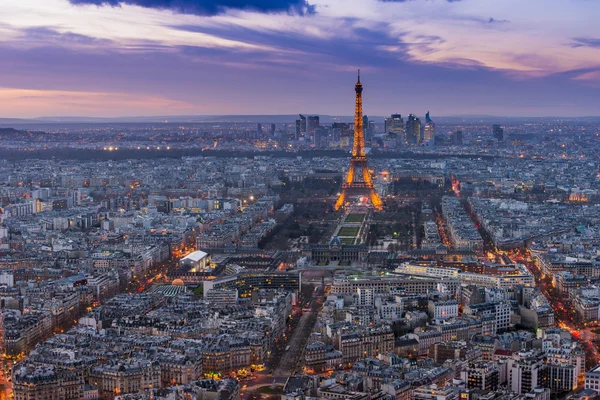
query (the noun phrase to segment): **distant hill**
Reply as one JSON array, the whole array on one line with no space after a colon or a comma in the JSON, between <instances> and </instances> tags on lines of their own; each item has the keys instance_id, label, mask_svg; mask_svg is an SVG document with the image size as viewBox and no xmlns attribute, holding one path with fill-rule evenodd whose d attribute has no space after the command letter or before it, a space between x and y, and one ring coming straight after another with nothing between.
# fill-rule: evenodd
<instances>
[{"instance_id":1,"label":"distant hill","mask_svg":"<svg viewBox=\"0 0 600 400\"><path fill-rule=\"evenodd\" d=\"M290 114L286 115L189 115L167 116L131 117L106 118L88 117L42 117L31 120L27 120L27 123L37 122L44 123L52 122L55 123L217 123L221 122L234 123L293 123L299 118L298 114ZM321 123L344 122L349 122L353 121L353 116L339 116L321 115L314 113L302 113L306 116L313 115L319 115ZM383 117L378 118L383 122Z\"/></svg>"},{"instance_id":2,"label":"distant hill","mask_svg":"<svg viewBox=\"0 0 600 400\"><path fill-rule=\"evenodd\" d=\"M273 123L278 124L294 124L298 118L298 114L286 114L284 115L189 115L167 116L117 117L112 118L63 116L55 117L44 117L29 119L7 118L0 118L0 127L14 127L41 130L48 126L63 126L77 124L81 125L100 124L155 124L170 123L174 124L197 123L211 124L226 123L251 124L260 123L266 125ZM539 122L548 122L557 121L573 123L590 122L596 123L600 121L600 116L574 117L563 118L559 117L517 117L478 115L452 116L438 116L432 113L432 120L438 124L482 124L486 125L499 123L508 125L534 121ZM338 116L314 113L301 113L305 116L319 115L321 125L329 125L334 122L353 122L353 116ZM386 117L369 115L369 120L379 123L383 123ZM424 113L416 115L424 122ZM409 113L402 113L405 120Z\"/></svg>"}]
</instances>

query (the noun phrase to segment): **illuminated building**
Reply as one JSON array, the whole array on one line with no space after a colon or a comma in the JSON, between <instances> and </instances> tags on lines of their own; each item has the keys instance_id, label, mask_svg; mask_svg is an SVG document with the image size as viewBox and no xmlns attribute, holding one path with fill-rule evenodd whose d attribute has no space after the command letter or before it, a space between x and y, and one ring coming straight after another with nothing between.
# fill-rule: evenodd
<instances>
[{"instance_id":1,"label":"illuminated building","mask_svg":"<svg viewBox=\"0 0 600 400\"><path fill-rule=\"evenodd\" d=\"M423 137L422 139L423 143L427 144L428 143L432 143L435 137L435 127L436 127L435 123L431 120L429 112L427 112L426 115L426 124L424 128Z\"/></svg>"},{"instance_id":2,"label":"illuminated building","mask_svg":"<svg viewBox=\"0 0 600 400\"><path fill-rule=\"evenodd\" d=\"M336 210L340 209L345 203L348 197L356 195L368 196L373 206L379 210L383 209L383 204L372 183L371 174L368 168L365 145L364 131L362 113L362 86L359 75L355 88L356 96L355 112L354 131L354 140L350 165L345 182L342 186L342 191L335 205Z\"/></svg>"},{"instance_id":3,"label":"illuminated building","mask_svg":"<svg viewBox=\"0 0 600 400\"><path fill-rule=\"evenodd\" d=\"M339 332L334 339L335 346L342 354L342 359L344 364L351 364L365 357L376 357L380 354L386 354L394 349L394 334L390 327L386 325L381 326L364 328L365 327L359 327L353 330Z\"/></svg>"},{"instance_id":4,"label":"illuminated building","mask_svg":"<svg viewBox=\"0 0 600 400\"><path fill-rule=\"evenodd\" d=\"M113 398L115 393L135 393L152 388L160 387L161 383L161 368L159 364L148 360L136 359L132 359L127 361L116 361L112 363L95 367L91 369L89 379L98 387L100 398Z\"/></svg>"},{"instance_id":5,"label":"illuminated building","mask_svg":"<svg viewBox=\"0 0 600 400\"><path fill-rule=\"evenodd\" d=\"M59 369L52 366L34 365L28 364L16 367L13 376L13 384L14 398L17 400L28 400L57 399L74 400L83 398L84 386L84 382L81 375L77 372L64 369Z\"/></svg>"},{"instance_id":6,"label":"illuminated building","mask_svg":"<svg viewBox=\"0 0 600 400\"><path fill-rule=\"evenodd\" d=\"M461 377L466 383L468 389L477 389L489 391L494 391L498 389L499 377L499 368L497 364L493 363L486 363L482 361L477 362L473 362L469 364L466 370L461 371Z\"/></svg>"},{"instance_id":7,"label":"illuminated building","mask_svg":"<svg viewBox=\"0 0 600 400\"><path fill-rule=\"evenodd\" d=\"M239 274L221 277L213 280L207 280L203 281L203 286L205 297L209 290L216 289L237 289L240 297L247 297L251 295L253 291L264 289L279 289L287 291L296 292L301 289L301 279L300 274L291 272L287 273L275 272L244 272Z\"/></svg>"},{"instance_id":8,"label":"illuminated building","mask_svg":"<svg viewBox=\"0 0 600 400\"><path fill-rule=\"evenodd\" d=\"M339 142L341 148L345 148L350 146L350 129L349 124L345 123L332 123L332 128L333 142Z\"/></svg>"},{"instance_id":9,"label":"illuminated building","mask_svg":"<svg viewBox=\"0 0 600 400\"><path fill-rule=\"evenodd\" d=\"M404 131L404 122L401 114L392 114L391 117L385 119L385 133L396 133L394 134L402 135Z\"/></svg>"},{"instance_id":10,"label":"illuminated building","mask_svg":"<svg viewBox=\"0 0 600 400\"><path fill-rule=\"evenodd\" d=\"M419 387L414 390L412 398L416 400L455 400L459 399L459 389L455 387L450 386L446 387L439 387L433 383L432 385Z\"/></svg>"},{"instance_id":11,"label":"illuminated building","mask_svg":"<svg viewBox=\"0 0 600 400\"><path fill-rule=\"evenodd\" d=\"M179 260L180 267L187 267L199 270L206 269L210 262L210 257L207 253L200 251L195 251L185 256Z\"/></svg>"}]
</instances>

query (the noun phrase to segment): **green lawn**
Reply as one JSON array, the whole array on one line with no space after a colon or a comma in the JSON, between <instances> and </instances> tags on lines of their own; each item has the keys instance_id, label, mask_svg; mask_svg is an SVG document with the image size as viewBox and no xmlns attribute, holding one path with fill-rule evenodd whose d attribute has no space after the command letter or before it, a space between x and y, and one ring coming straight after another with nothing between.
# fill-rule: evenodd
<instances>
[{"instance_id":1,"label":"green lawn","mask_svg":"<svg viewBox=\"0 0 600 400\"><path fill-rule=\"evenodd\" d=\"M360 229L359 227L351 227L345 226L339 229L338 236L341 237L356 237Z\"/></svg>"},{"instance_id":2,"label":"green lawn","mask_svg":"<svg viewBox=\"0 0 600 400\"><path fill-rule=\"evenodd\" d=\"M352 223L359 223L363 221L365 217L365 214L359 214L353 213L355 214L348 214L348 216L346 218L345 222Z\"/></svg>"},{"instance_id":3,"label":"green lawn","mask_svg":"<svg viewBox=\"0 0 600 400\"><path fill-rule=\"evenodd\" d=\"M355 240L352 236L352 238L348 237L342 237L341 240L343 244L355 244Z\"/></svg>"}]
</instances>

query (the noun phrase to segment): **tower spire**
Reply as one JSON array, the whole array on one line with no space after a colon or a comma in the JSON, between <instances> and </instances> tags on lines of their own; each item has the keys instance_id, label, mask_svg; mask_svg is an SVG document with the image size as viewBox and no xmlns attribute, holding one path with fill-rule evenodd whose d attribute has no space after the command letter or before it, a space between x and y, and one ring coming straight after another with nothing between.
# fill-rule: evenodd
<instances>
[{"instance_id":1,"label":"tower spire","mask_svg":"<svg viewBox=\"0 0 600 400\"><path fill-rule=\"evenodd\" d=\"M335 205L336 210L343 207L349 195L363 195L369 197L373 206L380 211L383 207L382 201L375 189L367 163L367 155L365 149L365 143L363 122L362 101L362 96L363 88L360 79L360 70L358 70L358 81L355 86L356 97L355 108L354 137L350 167L347 174L346 179L342 186L342 191Z\"/></svg>"}]
</instances>

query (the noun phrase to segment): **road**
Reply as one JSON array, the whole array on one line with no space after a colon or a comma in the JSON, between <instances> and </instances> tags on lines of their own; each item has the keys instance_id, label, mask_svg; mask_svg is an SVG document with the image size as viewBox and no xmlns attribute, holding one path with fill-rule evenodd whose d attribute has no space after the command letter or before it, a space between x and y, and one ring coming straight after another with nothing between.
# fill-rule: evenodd
<instances>
[{"instance_id":1,"label":"road","mask_svg":"<svg viewBox=\"0 0 600 400\"><path fill-rule=\"evenodd\" d=\"M561 293L552 285L551 278L543 276L538 264L529 257L524 257L520 255L516 257L518 262L525 264L528 270L532 273L535 278L536 285L544 296L548 299L554 312L555 321L555 325L570 332L574 339L578 341L586 353L586 370L591 368L600 363L600 353L597 347L592 341L595 336L588 327L577 321L577 314L570 300L563 297Z\"/></svg>"},{"instance_id":2,"label":"road","mask_svg":"<svg viewBox=\"0 0 600 400\"><path fill-rule=\"evenodd\" d=\"M315 299L311 299L308 308L311 310L303 312L303 313L288 343L288 348L281 357L278 365L273 372L273 376L278 376L293 375L296 371L298 365L302 358L308 339L316 321L319 303Z\"/></svg>"},{"instance_id":3,"label":"road","mask_svg":"<svg viewBox=\"0 0 600 400\"><path fill-rule=\"evenodd\" d=\"M319 310L321 306L318 297L313 297L311 290L314 286L310 285L304 296L305 300L301 300L299 307L304 306L305 311L300 311L302 314L299 318L297 323L293 324L293 328L290 339L281 345L288 349L280 353L276 351L273 357L268 364L272 362L275 366L271 371L269 367L263 371L256 373L252 378L241 381L242 388L241 393L241 399L248 399L253 398L253 392L264 386L283 386L289 377L295 374L303 363L304 351L308 339L316 321Z\"/></svg>"}]
</instances>

